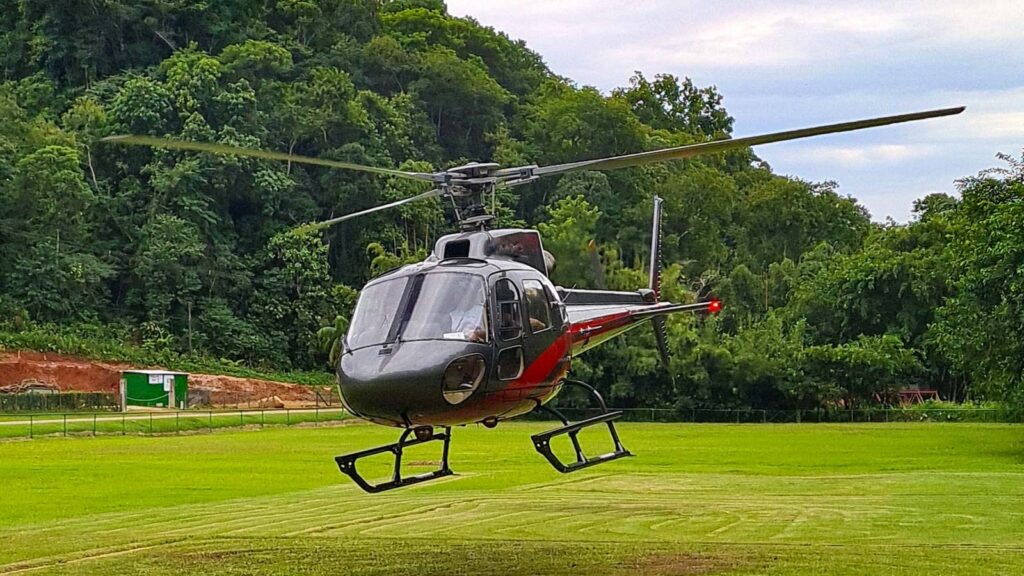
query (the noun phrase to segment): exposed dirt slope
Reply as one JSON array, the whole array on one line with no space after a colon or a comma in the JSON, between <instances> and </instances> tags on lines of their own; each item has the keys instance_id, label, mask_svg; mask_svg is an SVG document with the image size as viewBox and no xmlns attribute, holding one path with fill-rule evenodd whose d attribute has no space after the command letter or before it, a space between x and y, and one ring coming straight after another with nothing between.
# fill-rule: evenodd
<instances>
[{"instance_id":1,"label":"exposed dirt slope","mask_svg":"<svg viewBox=\"0 0 1024 576\"><path fill-rule=\"evenodd\" d=\"M0 352L0 387L30 382L39 382L51 385L63 391L117 393L122 370L141 368L126 364L95 361L49 353L18 351L14 352ZM190 392L209 396L210 403L217 405L229 405L258 406L261 399L269 399L276 396L288 408L315 404L317 389L326 399L332 391L328 386L319 388L250 378L190 373L189 378Z\"/></svg>"}]
</instances>

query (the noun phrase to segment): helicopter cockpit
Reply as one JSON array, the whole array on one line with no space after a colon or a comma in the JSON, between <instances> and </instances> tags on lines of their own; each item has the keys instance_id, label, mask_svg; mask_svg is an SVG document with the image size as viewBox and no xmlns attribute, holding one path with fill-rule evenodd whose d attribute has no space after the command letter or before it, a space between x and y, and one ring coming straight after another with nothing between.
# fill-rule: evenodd
<instances>
[{"instance_id":1,"label":"helicopter cockpit","mask_svg":"<svg viewBox=\"0 0 1024 576\"><path fill-rule=\"evenodd\" d=\"M431 340L443 339L483 343L489 341L488 332L484 278L475 274L452 271L435 271L431 273L398 277L369 285L363 290L350 327L347 348L351 350L398 341Z\"/></svg>"}]
</instances>

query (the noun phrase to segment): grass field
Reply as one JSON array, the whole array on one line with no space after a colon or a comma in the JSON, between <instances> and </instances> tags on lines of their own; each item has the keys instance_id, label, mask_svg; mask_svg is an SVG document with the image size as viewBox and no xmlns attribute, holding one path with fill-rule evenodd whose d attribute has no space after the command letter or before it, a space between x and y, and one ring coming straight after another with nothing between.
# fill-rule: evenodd
<instances>
[{"instance_id":1,"label":"grass field","mask_svg":"<svg viewBox=\"0 0 1024 576\"><path fill-rule=\"evenodd\" d=\"M367 425L220 432L176 437L115 437L0 441L0 574L227 574L610 574L1024 574L1024 427L992 424L771 425L623 424L623 442L639 456L565 476L555 473L532 448L528 436L547 427L545 423L521 423L489 431L476 427L454 430L453 463L458 477L380 495L365 495L336 471L333 455L394 440L394 431ZM406 459L426 465L437 455L410 452Z\"/></svg>"}]
</instances>

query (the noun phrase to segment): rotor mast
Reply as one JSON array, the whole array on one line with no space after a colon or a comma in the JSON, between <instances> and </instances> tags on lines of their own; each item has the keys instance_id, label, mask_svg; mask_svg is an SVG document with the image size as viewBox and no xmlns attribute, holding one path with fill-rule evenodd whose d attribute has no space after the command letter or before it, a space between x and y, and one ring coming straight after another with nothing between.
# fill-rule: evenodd
<instances>
[{"instance_id":1,"label":"rotor mast","mask_svg":"<svg viewBox=\"0 0 1024 576\"><path fill-rule=\"evenodd\" d=\"M455 206L456 216L462 231L485 230L495 216L487 211L487 195L490 194L492 205L495 201L496 189L499 179L493 175L500 168L498 163L480 163L474 162L445 171L449 179L443 186L447 189L448 194L453 200L457 198L462 201L464 208L460 210L458 206Z\"/></svg>"}]
</instances>

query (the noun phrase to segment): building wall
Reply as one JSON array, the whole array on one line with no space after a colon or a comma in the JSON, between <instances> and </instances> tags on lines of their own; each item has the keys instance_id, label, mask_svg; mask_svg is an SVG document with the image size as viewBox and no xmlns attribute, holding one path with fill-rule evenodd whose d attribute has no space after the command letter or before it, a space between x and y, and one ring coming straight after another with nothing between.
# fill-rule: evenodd
<instances>
[{"instance_id":1,"label":"building wall","mask_svg":"<svg viewBox=\"0 0 1024 576\"><path fill-rule=\"evenodd\" d=\"M126 399L128 405L158 407L169 407L170 393L164 388L163 375L155 375L131 373L126 373L124 377L126 382ZM181 406L183 401L187 407L187 375L173 375L173 384L176 407ZM151 376L159 376L159 382L151 382Z\"/></svg>"},{"instance_id":2,"label":"building wall","mask_svg":"<svg viewBox=\"0 0 1024 576\"><path fill-rule=\"evenodd\" d=\"M188 408L188 376L184 374L175 375L175 392L176 408Z\"/></svg>"}]
</instances>

